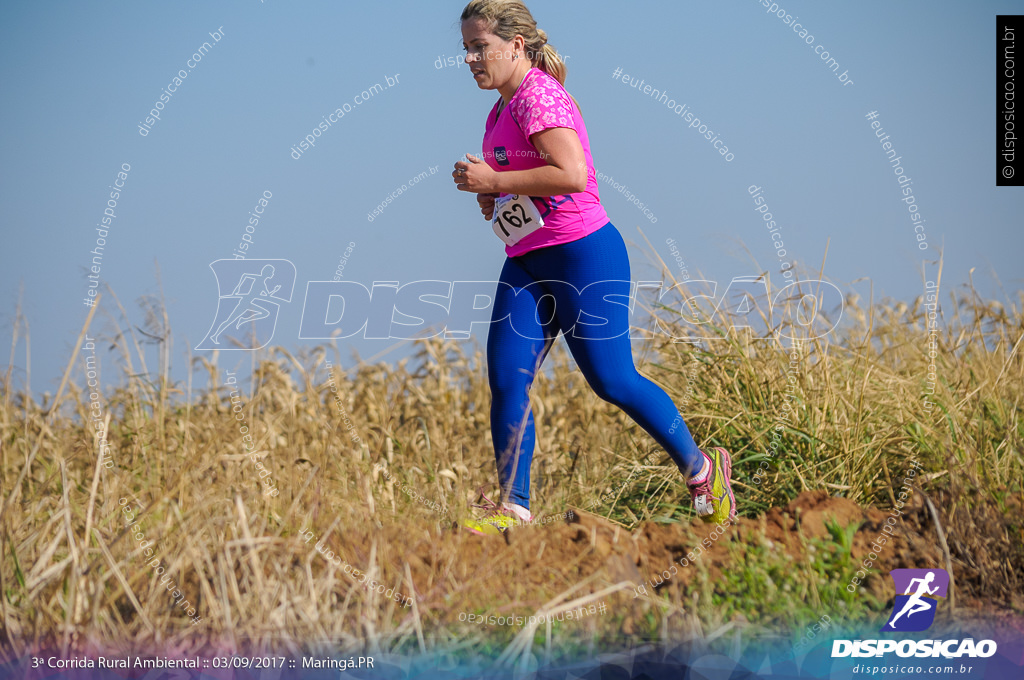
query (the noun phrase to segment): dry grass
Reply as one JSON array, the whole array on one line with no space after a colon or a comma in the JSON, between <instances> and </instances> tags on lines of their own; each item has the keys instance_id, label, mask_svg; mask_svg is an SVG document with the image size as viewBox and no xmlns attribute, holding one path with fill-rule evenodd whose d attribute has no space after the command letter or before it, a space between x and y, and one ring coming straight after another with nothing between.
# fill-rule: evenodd
<instances>
[{"instance_id":1,"label":"dry grass","mask_svg":"<svg viewBox=\"0 0 1024 680\"><path fill-rule=\"evenodd\" d=\"M18 655L36 643L115 650L266 647L295 652L329 646L406 653L418 650L493 653L512 641L511 633L469 629L457 620L460 610L528 613L613 586L596 577L597 556L562 550L573 534L567 527L524 528L523 565L508 564L505 544L453 532L442 516L400 491L399 483L440 504L451 518L466 514L479 486L495 487L488 421L489 396L482 356L452 342L420 341L416 358L390 365L357 363L346 375L335 355L334 375L343 414L329 389L324 362L330 346L297 357L280 348L255 356L251 382L243 384L242 412L281 496L266 498L244 448L217 355L196 360L210 375L203 390L168 382L170 347L167 319L156 316L162 365L150 372L135 332L109 334L121 355L118 367L102 370L103 400L115 467L103 468L89 416L82 358L75 359L55 404L41 405L6 381L0 414L0 549L0 604L4 648ZM672 343L660 335L641 351L643 370L680 404L699 445L722 445L734 453L740 513L752 518L806 490L823 488L863 505L893 506L893 484L916 456L928 472L925 490L939 499L957 561L977 560L979 537L956 516L983 506L999 511L1022 492L1021 405L1023 379L1021 300L1008 309L961 290L944 298L934 410L924 406L926 356L923 302L860 306L847 299L844 324L833 336L801 343L791 418L782 430L780 453L769 459L765 452L785 400L790 349L783 343L720 331L720 339L696 344ZM538 434L533 476L534 513L555 514L613 493L597 511L627 531L646 523L689 520L681 477L649 437L619 411L595 397L559 343L532 391ZM1022 589L1021 535L987 536L988 562L978 562L977 597L997 597L999 587ZM125 526L119 498L136 510L137 525L203 620L195 627L175 604ZM408 609L363 587L297 536L309 529L338 556L390 588L416 597ZM606 615L561 628L555 644L612 639L622 619ZM764 481L753 484L752 473L763 460L769 461ZM699 630L703 619L691 613L686 625ZM385 462L392 481L373 468Z\"/></svg>"}]
</instances>

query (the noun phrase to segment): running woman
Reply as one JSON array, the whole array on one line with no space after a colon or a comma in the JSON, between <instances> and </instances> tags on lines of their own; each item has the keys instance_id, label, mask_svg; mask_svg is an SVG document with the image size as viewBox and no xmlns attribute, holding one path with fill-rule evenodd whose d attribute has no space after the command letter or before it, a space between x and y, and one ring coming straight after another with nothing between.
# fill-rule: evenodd
<instances>
[{"instance_id":1,"label":"running woman","mask_svg":"<svg viewBox=\"0 0 1024 680\"><path fill-rule=\"evenodd\" d=\"M699 450L674 403L664 391L636 371L631 352L627 304L632 285L625 243L602 207L586 128L577 104L564 88L566 68L527 8L518 0L472 0L461 13L464 58L478 87L501 94L487 118L483 140L484 160L471 155L456 163L452 175L458 190L475 193L482 213L505 246L506 258L496 291L487 346L489 384L492 396L491 427L501 493L500 505L484 496L486 517L463 522L463 527L480 534L495 534L514 524L533 521L529 508L530 473L535 437L529 393L535 375L560 332L595 394L625 411L666 450L688 482L694 507L703 521L716 523L735 518L735 500L730 486L731 460L722 447L706 453Z\"/></svg>"}]
</instances>

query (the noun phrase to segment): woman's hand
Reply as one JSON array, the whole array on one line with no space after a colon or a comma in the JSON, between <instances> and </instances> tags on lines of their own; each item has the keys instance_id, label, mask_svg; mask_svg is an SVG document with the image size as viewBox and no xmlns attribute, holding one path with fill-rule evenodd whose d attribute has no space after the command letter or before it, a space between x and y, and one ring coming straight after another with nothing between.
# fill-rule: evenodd
<instances>
[{"instance_id":1,"label":"woman's hand","mask_svg":"<svg viewBox=\"0 0 1024 680\"><path fill-rule=\"evenodd\" d=\"M485 219L492 220L494 211L495 201L499 194L497 193L479 193L477 197L478 204Z\"/></svg>"},{"instance_id":2,"label":"woman's hand","mask_svg":"<svg viewBox=\"0 0 1024 680\"><path fill-rule=\"evenodd\" d=\"M469 154L465 154L468 161L458 161L452 174L458 190L476 193L494 193L498 190L496 182L498 173L492 169L481 159Z\"/></svg>"}]
</instances>

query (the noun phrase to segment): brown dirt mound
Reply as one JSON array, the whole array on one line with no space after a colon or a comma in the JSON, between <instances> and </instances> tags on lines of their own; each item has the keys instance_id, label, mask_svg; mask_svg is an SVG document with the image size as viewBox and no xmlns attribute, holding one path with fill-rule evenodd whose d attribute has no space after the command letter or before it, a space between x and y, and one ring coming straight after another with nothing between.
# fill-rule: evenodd
<instances>
[{"instance_id":1,"label":"brown dirt mound","mask_svg":"<svg viewBox=\"0 0 1024 680\"><path fill-rule=\"evenodd\" d=\"M731 544L757 542L772 550L785 552L793 561L805 559L806 538L831 540L825 523L832 519L841 527L858 524L852 543L852 555L858 562L868 557L890 514L875 507L861 507L846 498L830 497L824 490L802 493L784 508L774 508L757 519L741 519L715 540L707 540L714 527L698 521L669 524L646 523L632 532L595 514L573 509L575 517L568 521L512 529L502 537L480 537L457 529L438 537L405 538L422 616L440 623L452 623L461 613L481 613L479 603L498 602L492 615L531 614L569 590L562 602L594 593L612 584L627 582L634 585L646 582L692 552L703 541L710 546L698 559L714 581L729 565ZM863 585L882 602L892 598L891 568L946 567L946 559L926 503L919 494L913 494L893 532L894 537L879 552ZM996 584L990 573L962 559L962 551L968 547L955 517L945 531L951 546L957 617L991 619L995 612L1024 611L1022 594L1007 592L1006 583ZM697 568L681 568L661 586L679 592L699 574ZM856 573L836 574L834 580L845 585ZM630 602L628 587L612 599ZM990 534L1003 525L990 524ZM973 516L976 523L982 515L976 512ZM975 564L983 556L973 555Z\"/></svg>"}]
</instances>

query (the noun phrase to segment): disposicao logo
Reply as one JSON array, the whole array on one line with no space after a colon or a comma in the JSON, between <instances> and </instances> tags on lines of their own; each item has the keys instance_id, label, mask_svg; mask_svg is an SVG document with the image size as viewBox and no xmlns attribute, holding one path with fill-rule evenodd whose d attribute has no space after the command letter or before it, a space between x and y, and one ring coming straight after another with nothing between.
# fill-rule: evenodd
<instances>
[{"instance_id":1,"label":"disposicao logo","mask_svg":"<svg viewBox=\"0 0 1024 680\"><path fill-rule=\"evenodd\" d=\"M880 657L887 653L894 652L900 657L916 657L921 658L932 657L957 658L965 656L973 658L985 658L993 656L997 650L997 644L992 640L985 640L975 643L971 637L961 641L956 639L944 640L837 640L833 642L831 657Z\"/></svg>"},{"instance_id":2,"label":"disposicao logo","mask_svg":"<svg viewBox=\"0 0 1024 680\"><path fill-rule=\"evenodd\" d=\"M889 572L895 584L896 594L892 614L880 632L918 632L928 629L934 621L938 599L947 597L950 576L944 569L896 569ZM992 640L983 640L976 643L971 637L961 641L956 639L944 640L834 640L831 657L879 657L894 651L899 657L932 657L957 658L965 656L986 658L995 654L998 645Z\"/></svg>"},{"instance_id":3,"label":"disposicao logo","mask_svg":"<svg viewBox=\"0 0 1024 680\"><path fill-rule=\"evenodd\" d=\"M893 607L893 615L880 630L887 632L893 631L914 632L926 630L933 623L938 603L937 597L946 598L949 582L949 575L944 569L895 569L890 572L897 593Z\"/></svg>"},{"instance_id":4,"label":"disposicao logo","mask_svg":"<svg viewBox=\"0 0 1024 680\"><path fill-rule=\"evenodd\" d=\"M296 269L290 261L283 259L248 260L222 259L209 264L217 280L218 292L218 306L214 320L208 333L195 349L250 350L262 348L273 338L281 305L291 301L296 279Z\"/></svg>"}]
</instances>

